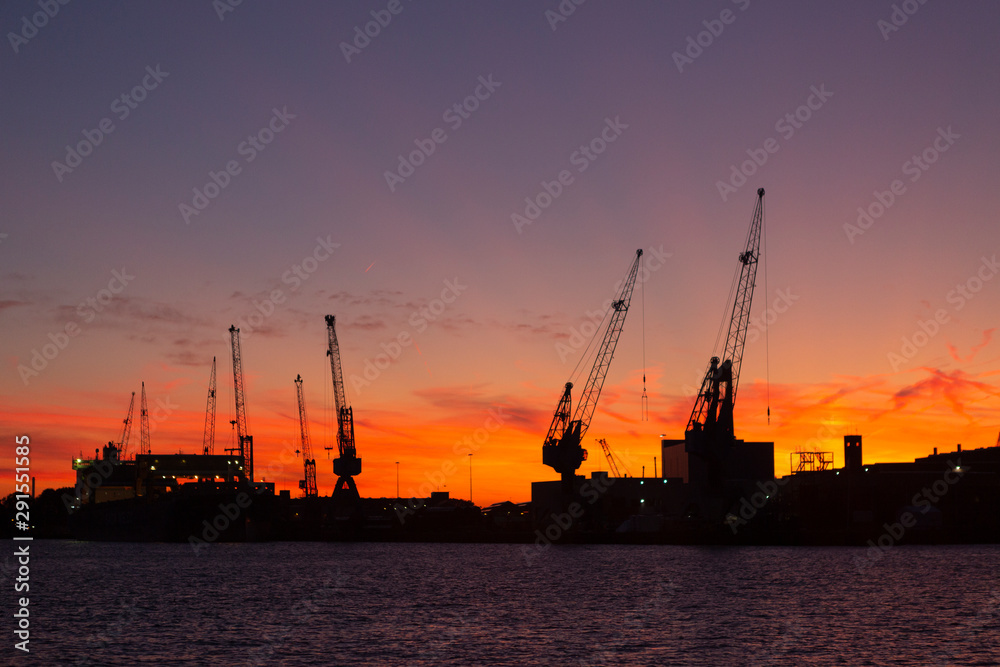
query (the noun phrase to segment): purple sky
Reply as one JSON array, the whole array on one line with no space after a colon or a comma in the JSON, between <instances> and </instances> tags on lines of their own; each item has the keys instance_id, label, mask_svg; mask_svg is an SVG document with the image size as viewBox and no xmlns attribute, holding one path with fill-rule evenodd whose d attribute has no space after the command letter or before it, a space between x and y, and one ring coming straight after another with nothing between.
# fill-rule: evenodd
<instances>
[{"instance_id":1,"label":"purple sky","mask_svg":"<svg viewBox=\"0 0 1000 667\"><path fill-rule=\"evenodd\" d=\"M511 417L481 450L484 500L526 499L529 481L555 476L541 465L540 446L552 410L579 354L563 361L556 350L612 292L639 247L670 255L637 292L592 430L651 467L660 432L678 437L693 400L685 391L705 369L759 186L766 188L767 276L758 275L755 313L787 296L767 338L747 343L737 435L776 441L777 466L824 424L837 425L821 446L839 453L839 435L855 427L872 439L871 455L899 458L967 439L968 447L991 444L997 430L998 348L993 338L1000 287L987 260L1000 250L997 221L999 7L994 3L584 2L565 21L551 22L559 2L244 2L220 18L211 2L69 3L25 39L17 38L40 5L18 0L0 8L1 80L0 237L3 432L30 433L52 445L39 476L69 480L68 457L113 438L138 382L176 404L155 435L166 449L195 450L201 439L205 385L212 356L220 358L219 433L227 434L228 327L261 308L274 311L244 339L250 420L265 458L296 434L293 377L302 373L321 441L326 383L324 313L336 313L346 375L356 375L402 332L416 340L372 384L348 386L359 421L358 443L371 493L389 492L392 461L405 460L413 474L435 467L456 440L481 425L491 407L505 405ZM511 219L566 169L572 180L535 221L519 229ZM391 191L384 174L440 128L433 153ZM388 7L402 10L348 63L341 45ZM107 118L114 127L71 173L52 166ZM80 332L36 375L21 370L59 332L76 323ZM227 186L188 222L181 210L234 160ZM866 230L847 228L899 179L893 204ZM768 158L745 183L722 197L719 183L753 155ZM906 407L929 419L918 441L883 415ZM99 312L77 306L99 296L120 270L133 277ZM456 278L462 290L432 321L419 315ZM639 421L643 318L651 420ZM903 345L942 309L946 320L907 357ZM763 395L751 387L770 376L775 428L760 419ZM145 80L150 88L124 119L120 97ZM302 281L294 268L326 254L317 238L339 246ZM577 152L614 125L610 140L591 161ZM269 126L281 129L261 151L242 143ZM469 98L474 109L458 124L447 110ZM917 10L896 30L887 32L895 8ZM985 280L970 299L955 294L978 273ZM926 150L936 160L925 169L906 163ZM292 487L298 470L279 478Z\"/></svg>"}]
</instances>

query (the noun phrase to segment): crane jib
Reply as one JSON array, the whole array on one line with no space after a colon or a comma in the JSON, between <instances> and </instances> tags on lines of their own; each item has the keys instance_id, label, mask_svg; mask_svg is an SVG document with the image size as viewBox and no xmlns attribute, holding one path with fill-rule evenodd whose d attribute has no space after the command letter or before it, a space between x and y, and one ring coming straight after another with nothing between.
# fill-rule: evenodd
<instances>
[{"instance_id":1,"label":"crane jib","mask_svg":"<svg viewBox=\"0 0 1000 667\"><path fill-rule=\"evenodd\" d=\"M565 485L570 483L588 452L579 444L589 427L621 333L638 273L639 266L643 252L639 249L616 298L611 303L612 313L596 354L594 364L580 397L575 412L572 412L571 399L572 383L567 382L555 412L543 445L543 463L552 467L561 474Z\"/></svg>"},{"instance_id":2,"label":"crane jib","mask_svg":"<svg viewBox=\"0 0 1000 667\"><path fill-rule=\"evenodd\" d=\"M736 289L725 346L722 358L713 357L704 378L688 423L687 432L698 431L721 421L728 426L732 421L732 411L735 401L749 322L757 268L763 222L763 203L764 189L757 190L758 197L747 236L745 249L739 255L740 273Z\"/></svg>"}]
</instances>

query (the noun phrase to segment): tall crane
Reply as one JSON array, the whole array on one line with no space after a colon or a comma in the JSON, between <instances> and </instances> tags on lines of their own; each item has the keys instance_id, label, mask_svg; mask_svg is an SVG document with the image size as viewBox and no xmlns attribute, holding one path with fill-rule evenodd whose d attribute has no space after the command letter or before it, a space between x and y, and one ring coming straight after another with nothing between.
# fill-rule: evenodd
<instances>
[{"instance_id":1,"label":"tall crane","mask_svg":"<svg viewBox=\"0 0 1000 667\"><path fill-rule=\"evenodd\" d=\"M327 354L330 358L338 425L337 439L338 445L338 456L334 461L334 474L338 476L333 496L335 500L343 499L356 502L360 497L353 477L361 473L363 461L357 457L354 433L353 410L347 403L342 371L340 351L335 329L335 316L325 315L328 333L328 345Z\"/></svg>"},{"instance_id":2,"label":"tall crane","mask_svg":"<svg viewBox=\"0 0 1000 667\"><path fill-rule=\"evenodd\" d=\"M139 455L150 455L150 442L148 414L145 387L142 381L141 388L140 419L140 444Z\"/></svg>"},{"instance_id":3,"label":"tall crane","mask_svg":"<svg viewBox=\"0 0 1000 667\"><path fill-rule=\"evenodd\" d=\"M735 440L733 413L749 320L759 256L760 241L763 222L763 206L764 188L757 189L758 196L747 237L744 251L739 254L739 274L725 346L722 357L712 356L687 425L685 436L685 451L707 461L709 482L718 483L723 458Z\"/></svg>"},{"instance_id":4,"label":"tall crane","mask_svg":"<svg viewBox=\"0 0 1000 667\"><path fill-rule=\"evenodd\" d=\"M300 486L304 491L307 498L318 497L316 474L316 463L312 453L307 420L301 374L297 375L295 381L298 403L301 439L301 449L304 462L304 479L300 481Z\"/></svg>"},{"instance_id":5,"label":"tall crane","mask_svg":"<svg viewBox=\"0 0 1000 667\"><path fill-rule=\"evenodd\" d=\"M573 383L567 382L556 409L542 448L543 462L561 474L564 492L571 493L576 471L587 457L587 452L580 444L589 427L626 317L643 251L639 249L616 298L611 304L611 314L591 372L574 412L572 406L571 394Z\"/></svg>"},{"instance_id":6,"label":"tall crane","mask_svg":"<svg viewBox=\"0 0 1000 667\"><path fill-rule=\"evenodd\" d=\"M611 452L610 448L605 439L604 438L596 440L601 446L609 465L609 469L615 478L621 478L622 475L617 463L615 455ZM630 474L623 461L621 463L625 469L626 475Z\"/></svg>"},{"instance_id":7,"label":"tall crane","mask_svg":"<svg viewBox=\"0 0 1000 667\"><path fill-rule=\"evenodd\" d=\"M237 434L238 452L243 464L242 478L252 483L254 479L253 472L253 438L248 433L242 365L242 359L239 335L239 329L232 325L229 330L231 336L231 340L234 380L234 390L236 413L235 423Z\"/></svg>"},{"instance_id":8,"label":"tall crane","mask_svg":"<svg viewBox=\"0 0 1000 667\"><path fill-rule=\"evenodd\" d=\"M358 496L353 476L361 473L361 459L357 457L354 434L353 409L347 404L346 393L344 385L340 351L335 329L335 316L325 315L328 333L328 348L326 353L330 360L338 427L337 434L338 457L334 461L334 473L339 476L335 493L353 490L353 495Z\"/></svg>"},{"instance_id":9,"label":"tall crane","mask_svg":"<svg viewBox=\"0 0 1000 667\"><path fill-rule=\"evenodd\" d=\"M118 443L118 455L120 460L126 460L127 454L128 443L130 436L134 407L135 392L133 391L131 395L130 404L127 415L123 423L123 429L122 434Z\"/></svg>"},{"instance_id":10,"label":"tall crane","mask_svg":"<svg viewBox=\"0 0 1000 667\"><path fill-rule=\"evenodd\" d=\"M214 454L214 448L216 413L216 357L213 357L208 393L203 441L203 454L210 455Z\"/></svg>"}]
</instances>

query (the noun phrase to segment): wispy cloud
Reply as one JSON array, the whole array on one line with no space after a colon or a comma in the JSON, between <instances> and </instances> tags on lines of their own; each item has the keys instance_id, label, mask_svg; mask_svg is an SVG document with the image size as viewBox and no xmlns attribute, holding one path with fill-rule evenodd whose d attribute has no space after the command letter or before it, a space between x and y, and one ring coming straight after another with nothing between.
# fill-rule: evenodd
<instances>
[{"instance_id":1,"label":"wispy cloud","mask_svg":"<svg viewBox=\"0 0 1000 667\"><path fill-rule=\"evenodd\" d=\"M953 359L959 362L965 363L973 360L978 352L990 344L993 334L997 328L991 328L983 331L982 341L978 344L971 347L969 356L962 358L959 354L957 346L949 342L947 346L949 353Z\"/></svg>"}]
</instances>

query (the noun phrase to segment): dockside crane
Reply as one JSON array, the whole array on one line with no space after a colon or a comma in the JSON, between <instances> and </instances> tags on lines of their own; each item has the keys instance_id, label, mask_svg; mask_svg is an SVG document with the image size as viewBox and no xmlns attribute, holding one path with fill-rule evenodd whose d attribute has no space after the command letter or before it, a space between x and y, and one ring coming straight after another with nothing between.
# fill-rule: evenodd
<instances>
[{"instance_id":1,"label":"dockside crane","mask_svg":"<svg viewBox=\"0 0 1000 667\"><path fill-rule=\"evenodd\" d=\"M133 390L127 415L123 423L123 430L118 443L118 456L119 460L126 460L127 454L128 443L130 436L134 407L135 392Z\"/></svg>"},{"instance_id":2,"label":"dockside crane","mask_svg":"<svg viewBox=\"0 0 1000 667\"><path fill-rule=\"evenodd\" d=\"M301 451L304 462L304 479L300 481L300 488L303 489L307 498L318 497L316 474L316 463L312 453L307 421L302 380L301 375L297 375L295 381L299 413L301 440Z\"/></svg>"},{"instance_id":3,"label":"dockside crane","mask_svg":"<svg viewBox=\"0 0 1000 667\"><path fill-rule=\"evenodd\" d=\"M610 317L589 376L574 413L571 396L573 382L567 382L556 409L542 447L543 463L560 472L564 493L571 493L577 470L587 457L587 450L580 445L589 427L627 314L643 251L639 249L616 298L611 304Z\"/></svg>"},{"instance_id":4,"label":"dockside crane","mask_svg":"<svg viewBox=\"0 0 1000 667\"><path fill-rule=\"evenodd\" d=\"M140 417L140 444L139 455L150 455L150 450L149 423L145 387L142 381L141 388Z\"/></svg>"},{"instance_id":5,"label":"dockside crane","mask_svg":"<svg viewBox=\"0 0 1000 667\"><path fill-rule=\"evenodd\" d=\"M333 496L334 500L355 503L359 500L359 494L353 477L362 473L362 460L357 456L355 442L353 411L347 403L343 379L340 351L335 329L335 316L325 315L328 333L328 345L327 354L330 359L338 425L337 439L338 447L338 456L334 461L334 474L338 477Z\"/></svg>"},{"instance_id":6,"label":"dockside crane","mask_svg":"<svg viewBox=\"0 0 1000 667\"><path fill-rule=\"evenodd\" d=\"M763 223L763 205L764 189L760 187L744 250L739 254L739 274L725 346L722 357L712 356L685 431L685 451L706 461L708 481L718 485L723 459L735 441L733 414L750 314L759 257L760 242Z\"/></svg>"},{"instance_id":7,"label":"dockside crane","mask_svg":"<svg viewBox=\"0 0 1000 667\"><path fill-rule=\"evenodd\" d=\"M236 413L235 425L237 432L237 452L243 463L242 478L248 482L253 483L253 437L248 432L242 364L242 359L239 334L239 329L232 325L230 329L234 379L234 390Z\"/></svg>"},{"instance_id":8,"label":"dockside crane","mask_svg":"<svg viewBox=\"0 0 1000 667\"><path fill-rule=\"evenodd\" d=\"M615 478L619 478L623 477L615 456L604 438L596 440L601 446L609 465L609 470ZM622 461L622 466L625 470L626 476L630 475L629 471Z\"/></svg>"},{"instance_id":9,"label":"dockside crane","mask_svg":"<svg viewBox=\"0 0 1000 667\"><path fill-rule=\"evenodd\" d=\"M205 425L203 439L203 454L208 455L214 454L214 448L216 417L216 358L213 357L207 400Z\"/></svg>"}]
</instances>

